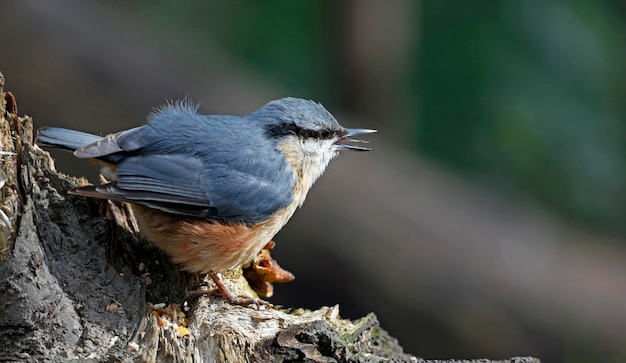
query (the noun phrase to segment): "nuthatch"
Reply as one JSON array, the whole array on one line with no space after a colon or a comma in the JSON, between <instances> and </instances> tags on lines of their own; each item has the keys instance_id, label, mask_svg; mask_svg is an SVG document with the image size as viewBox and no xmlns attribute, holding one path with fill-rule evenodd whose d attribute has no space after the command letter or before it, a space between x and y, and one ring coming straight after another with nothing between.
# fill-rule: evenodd
<instances>
[{"instance_id":1,"label":"nuthatch","mask_svg":"<svg viewBox=\"0 0 626 363\"><path fill-rule=\"evenodd\" d=\"M369 129L351 129L342 127L323 106L315 102L294 98L285 98L270 102L246 116L199 115L196 106L184 101L163 106L151 114L146 125L102 137L69 129L45 127L38 131L37 143L42 146L70 149L78 158L95 158L108 167L114 181L102 185L81 187L71 190L72 194L131 203L142 233L167 253L185 270L196 273L208 273L217 285L219 293L234 302L238 299L224 287L218 275L251 261L286 223L298 207L302 205L311 186L324 171L330 161L342 150L370 151L370 149L350 144L353 136L375 132Z\"/></svg>"}]
</instances>

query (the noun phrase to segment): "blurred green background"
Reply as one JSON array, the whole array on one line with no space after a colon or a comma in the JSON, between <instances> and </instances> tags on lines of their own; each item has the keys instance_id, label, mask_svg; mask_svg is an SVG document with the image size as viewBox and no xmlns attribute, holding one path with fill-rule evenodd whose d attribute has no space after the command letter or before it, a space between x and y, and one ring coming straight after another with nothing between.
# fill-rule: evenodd
<instances>
[{"instance_id":1,"label":"blurred green background","mask_svg":"<svg viewBox=\"0 0 626 363\"><path fill-rule=\"evenodd\" d=\"M411 38L389 50L401 51L401 55L385 53L385 49L355 50L354 57L379 51L374 57L402 58L399 70L384 70L387 74L400 73L404 80L380 79L378 87L395 86L393 103L389 106L385 97L367 99L370 108L381 108L388 112L377 112L374 121L401 134L405 123L412 123L411 134L403 140L424 156L443 163L468 177L486 179L494 187L510 192L529 195L573 221L626 236L626 109L624 99L626 88L626 56L623 5L622 1L557 0L493 1L443 1L406 2L400 7L415 13L399 19L377 19L376 14L364 15L384 24L359 24L354 26L381 28L397 21L406 23L390 32L391 36ZM358 77L360 70L349 70L339 59L351 50L342 49L350 39L369 35L345 33L367 29L350 29L350 12L361 4L324 1L215 2L201 1L137 1L118 1L116 6L175 31L171 36L184 38L202 51L204 42L213 42L249 67L298 94L306 95L330 106L357 112L362 109L358 95L367 91L351 89L351 78ZM377 38L371 45L398 40ZM362 39L365 47L370 39Z\"/></svg>"},{"instance_id":2,"label":"blurred green background","mask_svg":"<svg viewBox=\"0 0 626 363\"><path fill-rule=\"evenodd\" d=\"M336 179L322 177L303 209L278 237L277 259L296 274L301 285L278 287L275 302L298 307L340 303L345 316L355 318L372 310L409 353L426 358L500 358L516 355L534 355L546 362L620 362L626 360L625 286L626 192L626 3L617 0L383 1L164 1L120 0L97 4L57 0L44 4L32 0L7 2L0 6L9 10L0 30L0 68L17 97L20 110L34 116L37 125L51 124L69 126L104 134L140 124L150 109L168 99L188 96L203 103L203 112L245 114L271 99L289 95L321 101L344 125L379 128L372 145L378 156L348 157L329 171L333 176L352 163L364 166ZM378 242L346 244L352 235L340 235L339 217L341 222L376 231L377 220L398 233L399 239L383 232ZM398 262L403 256L416 264L380 265L408 278L404 285L385 278L349 245ZM344 190L361 190L360 208L372 213L367 216L329 214L328 205L349 199ZM462 209L467 226L446 222ZM73 164L72 174L90 175L83 164ZM493 236L516 236L512 247ZM461 246L449 260L445 252L448 246ZM513 276L498 286L499 271ZM410 195L423 192L412 205ZM341 190L340 180L353 183Z\"/></svg>"}]
</instances>

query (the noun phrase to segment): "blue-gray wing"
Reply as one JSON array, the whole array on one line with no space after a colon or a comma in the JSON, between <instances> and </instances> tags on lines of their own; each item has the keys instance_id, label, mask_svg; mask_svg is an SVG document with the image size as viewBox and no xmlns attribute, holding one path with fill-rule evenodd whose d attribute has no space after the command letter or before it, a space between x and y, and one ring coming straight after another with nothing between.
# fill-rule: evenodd
<instances>
[{"instance_id":1,"label":"blue-gray wing","mask_svg":"<svg viewBox=\"0 0 626 363\"><path fill-rule=\"evenodd\" d=\"M101 186L77 188L74 193L91 197L104 198L135 203L171 213L210 219L216 219L248 223L256 223L266 220L275 212L285 207L291 202L294 182L291 171L278 169L270 173L276 165L264 165L276 161L261 159L258 155L243 163L239 160L228 158L224 152L215 152L213 156L188 153L171 154L153 150L150 142L141 137L142 129L128 129L124 135L110 135L95 143L76 150L75 155L88 158L114 159L116 164L116 181Z\"/></svg>"},{"instance_id":2,"label":"blue-gray wing","mask_svg":"<svg viewBox=\"0 0 626 363\"><path fill-rule=\"evenodd\" d=\"M75 190L76 194L136 203L171 213L210 219L216 219L249 223L256 223L266 220L275 212L285 207L290 203L292 195L290 183L278 180L266 180L261 177L233 170L226 165L212 165L207 168L205 162L199 158L186 155L172 155L154 154L127 157L119 162L116 169L117 180L104 185L79 188Z\"/></svg>"},{"instance_id":3,"label":"blue-gray wing","mask_svg":"<svg viewBox=\"0 0 626 363\"><path fill-rule=\"evenodd\" d=\"M209 219L255 223L267 220L272 214L289 205L292 200L294 181L293 171L275 146L262 137L262 131L257 124L244 118L232 116L202 116L188 103L182 102L164 106L151 115L147 125L107 136L75 151L75 156L83 158L98 158L115 164L117 180L102 186L78 188L74 193L88 196L126 201L173 213Z\"/></svg>"},{"instance_id":4,"label":"blue-gray wing","mask_svg":"<svg viewBox=\"0 0 626 363\"><path fill-rule=\"evenodd\" d=\"M142 136L146 130L145 126L135 128L108 135L88 144L82 146L74 151L74 156L81 158L99 158L113 163L117 163L126 155L130 152L138 150L149 144L149 139Z\"/></svg>"}]
</instances>

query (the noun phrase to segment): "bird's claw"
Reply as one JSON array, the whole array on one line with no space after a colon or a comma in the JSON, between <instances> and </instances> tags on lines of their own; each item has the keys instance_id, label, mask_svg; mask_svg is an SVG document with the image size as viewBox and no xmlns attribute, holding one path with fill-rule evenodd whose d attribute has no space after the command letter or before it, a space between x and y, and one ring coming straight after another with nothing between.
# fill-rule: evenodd
<instances>
[{"instance_id":1,"label":"bird's claw","mask_svg":"<svg viewBox=\"0 0 626 363\"><path fill-rule=\"evenodd\" d=\"M255 306L258 311L261 306L271 307L274 305L264 300L243 296L233 294L228 290L222 290L217 288L215 289L204 289L189 291L185 297L184 301L190 301L198 299L201 296L208 295L219 296L223 298L230 303L246 307L251 305Z\"/></svg>"},{"instance_id":2,"label":"bird's claw","mask_svg":"<svg viewBox=\"0 0 626 363\"><path fill-rule=\"evenodd\" d=\"M220 296L230 303L246 307L254 304L258 310L262 306L272 307L272 304L263 300L246 296L235 295L225 286L218 275L210 270L208 274L212 279L217 287L214 289L202 289L189 291L184 299L187 301L196 299L203 295L209 295Z\"/></svg>"}]
</instances>

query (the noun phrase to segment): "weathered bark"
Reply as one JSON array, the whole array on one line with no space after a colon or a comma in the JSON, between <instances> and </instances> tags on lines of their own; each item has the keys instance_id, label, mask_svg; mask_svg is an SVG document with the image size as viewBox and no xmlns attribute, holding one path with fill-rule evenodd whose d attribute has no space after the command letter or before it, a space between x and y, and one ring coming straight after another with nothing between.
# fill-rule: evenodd
<instances>
[{"instance_id":1,"label":"weathered bark","mask_svg":"<svg viewBox=\"0 0 626 363\"><path fill-rule=\"evenodd\" d=\"M178 272L165 256L139 236L134 219L123 205L94 201L66 194L67 190L86 181L56 173L50 155L33 145L33 120L28 117L18 117L15 100L11 94L3 91L4 79L0 74L0 163L2 163L0 221L0 361L59 361L81 359L100 361L247 362L257 361L356 362L396 361L426 362L409 355L380 327L373 313L355 321L340 319L338 306L315 311L291 310L262 306L257 309L229 304L218 298L201 297L187 312L189 334L179 337L176 330L162 325L147 304L181 302L194 277ZM240 270L227 277L227 281L234 290L249 290ZM539 362L532 358L512 358L509 362Z\"/></svg>"}]
</instances>

